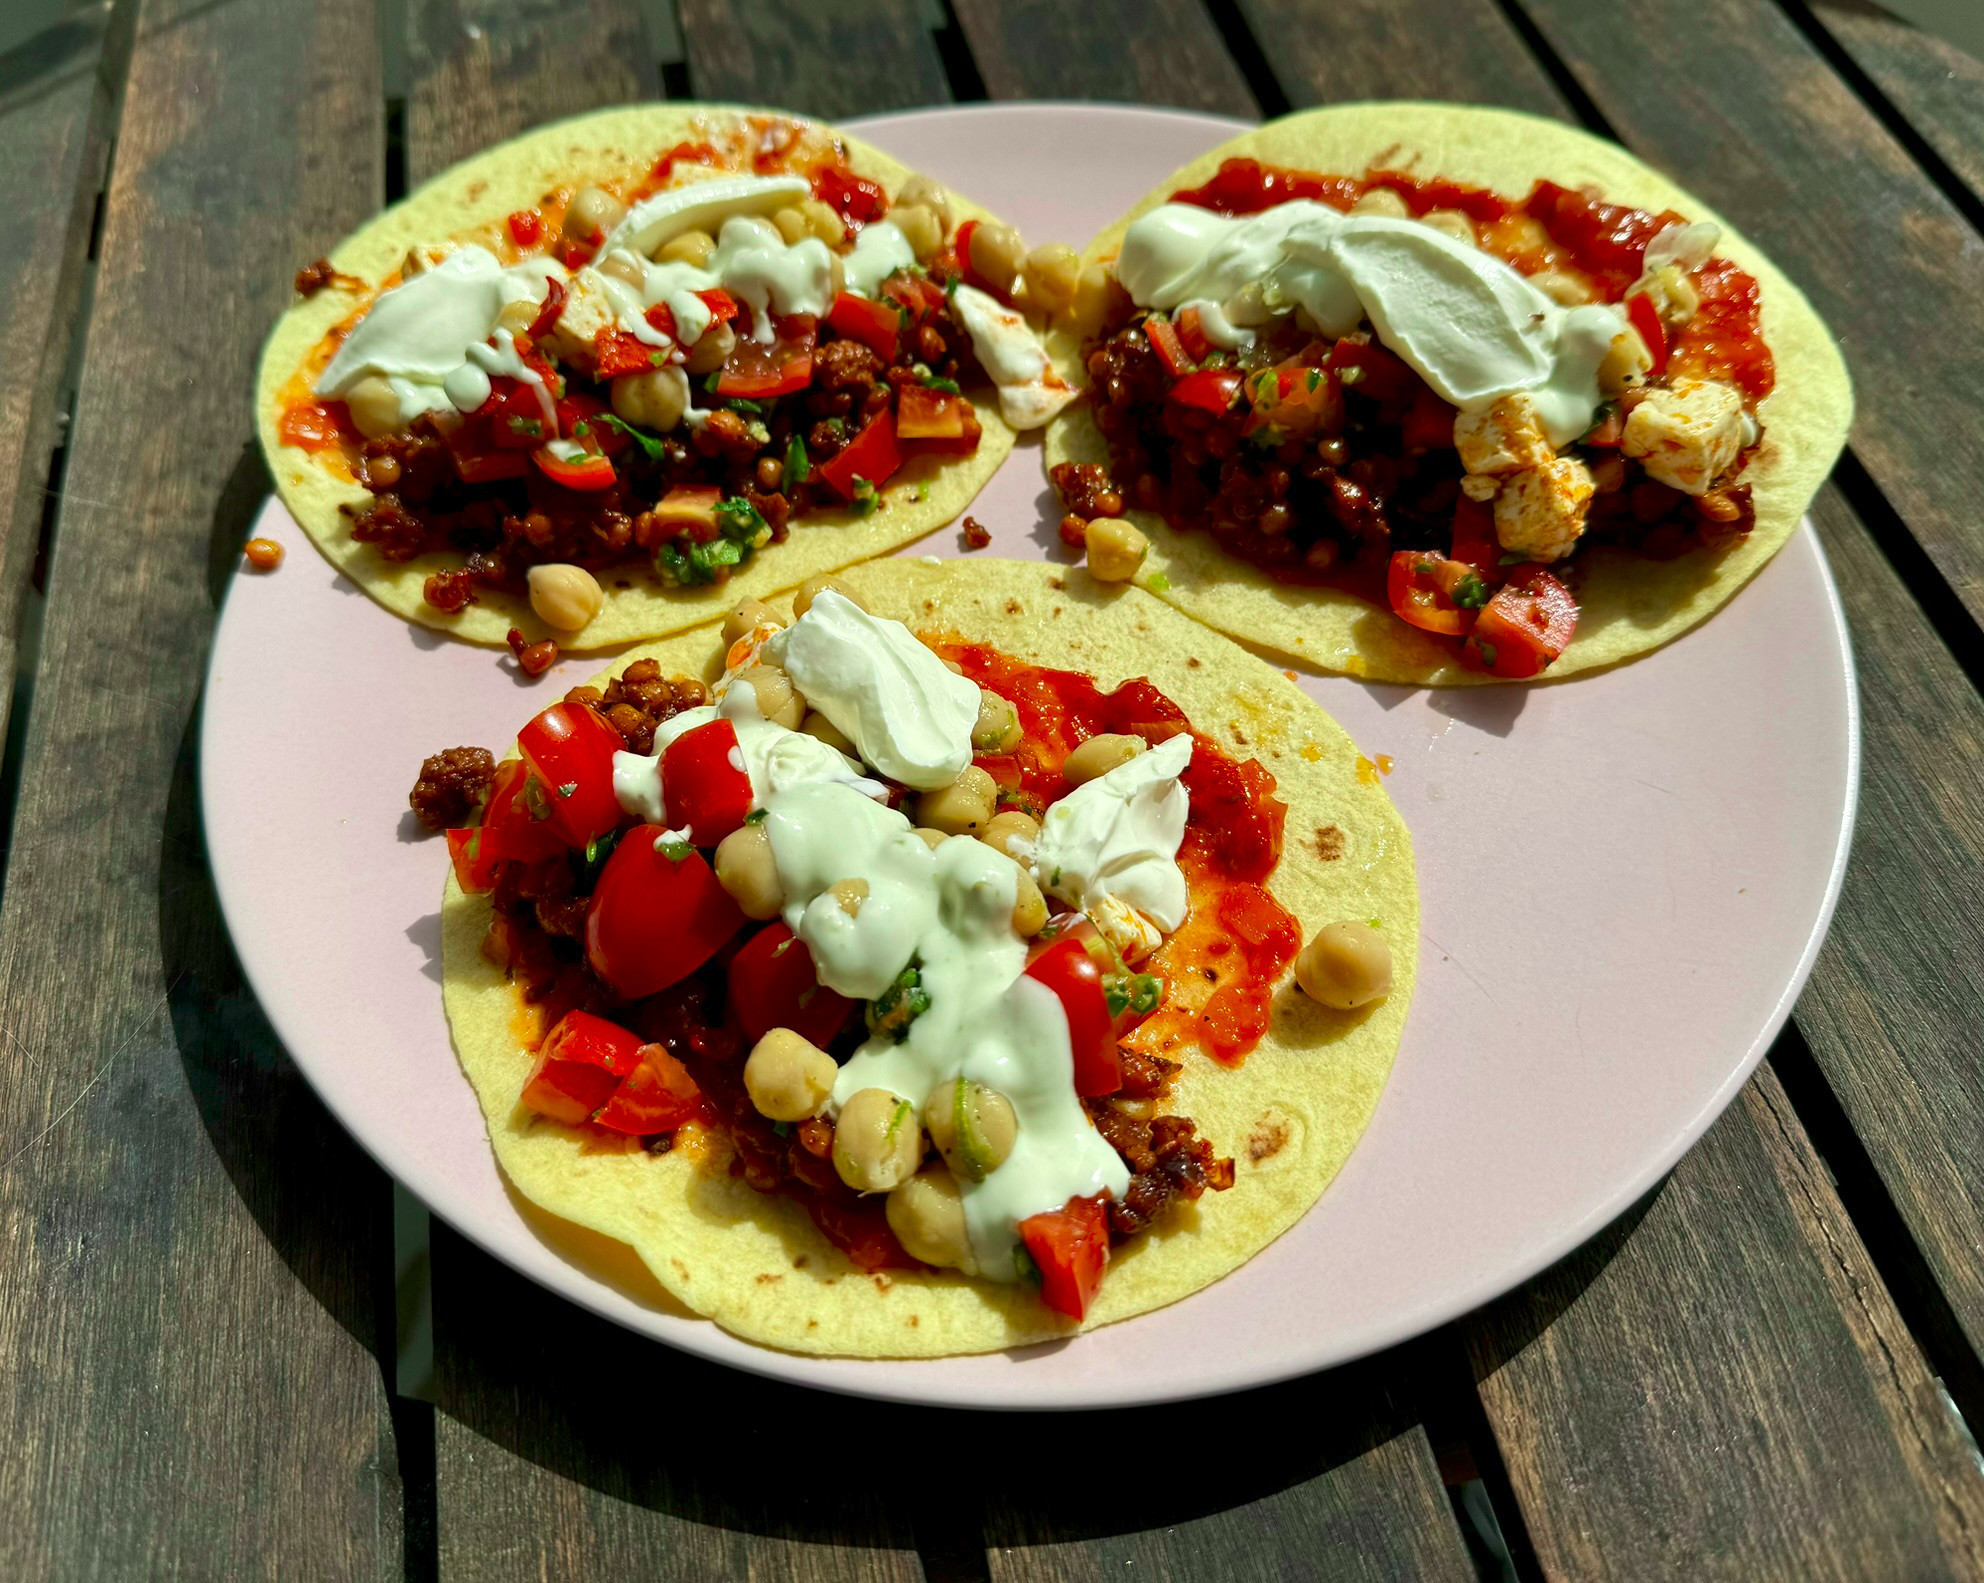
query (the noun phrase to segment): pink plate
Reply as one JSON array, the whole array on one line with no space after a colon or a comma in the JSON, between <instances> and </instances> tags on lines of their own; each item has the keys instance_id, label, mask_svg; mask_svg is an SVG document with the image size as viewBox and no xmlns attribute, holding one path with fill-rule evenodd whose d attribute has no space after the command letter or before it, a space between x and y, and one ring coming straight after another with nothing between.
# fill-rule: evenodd
<instances>
[{"instance_id":1,"label":"pink plate","mask_svg":"<svg viewBox=\"0 0 1984 1583\"><path fill-rule=\"evenodd\" d=\"M1005 1354L919 1362L813 1359L763 1349L605 1283L546 1243L506 1192L443 1021L437 962L444 845L420 836L404 800L422 756L455 743L504 744L531 713L600 667L597 659L567 659L540 685L521 685L497 655L400 623L334 572L273 500L256 528L289 551L277 574L238 576L221 615L206 694L200 774L217 891L248 975L279 1035L342 1124L428 1206L500 1258L595 1311L677 1347L768 1376L880 1398L1009 1409L1120 1406L1237 1390L1332 1365L1400 1341L1484 1303L1572 1250L1652 1187L1729 1102L1787 1017L1829 920L1848 848L1857 780L1858 726L1844 618L1810 526L1716 619L1654 655L1610 673L1536 688L1421 691L1315 676L1302 683L1373 756L1394 761L1388 787L1415 834L1424 914L1423 968L1393 1078L1364 1140L1317 1208L1262 1255L1191 1300L1072 1342ZM1139 110L1038 105L937 111L870 120L862 134L1011 219L1030 239L1081 242L1167 173L1235 131L1226 120ZM1037 445L1022 446L971 509L994 533L993 555L1058 557ZM958 556L957 530L945 528L913 551Z\"/></svg>"}]
</instances>

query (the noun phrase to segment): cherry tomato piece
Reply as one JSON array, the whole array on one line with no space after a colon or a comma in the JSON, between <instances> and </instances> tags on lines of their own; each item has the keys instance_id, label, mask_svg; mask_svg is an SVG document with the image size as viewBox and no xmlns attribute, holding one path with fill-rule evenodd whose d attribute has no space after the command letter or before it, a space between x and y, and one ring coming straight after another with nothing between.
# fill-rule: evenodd
<instances>
[{"instance_id":1,"label":"cherry tomato piece","mask_svg":"<svg viewBox=\"0 0 1984 1583\"><path fill-rule=\"evenodd\" d=\"M748 939L729 966L729 998L733 1014L753 1044L774 1027L787 1027L825 1049L846 1024L855 1003L818 982L815 966L807 946L782 922L774 922Z\"/></svg>"},{"instance_id":2,"label":"cherry tomato piece","mask_svg":"<svg viewBox=\"0 0 1984 1583\"><path fill-rule=\"evenodd\" d=\"M538 784L528 812L571 847L581 847L620 824L622 813L613 785L613 755L625 747L619 733L596 713L584 705L560 701L533 718L518 735L523 761Z\"/></svg>"},{"instance_id":3,"label":"cherry tomato piece","mask_svg":"<svg viewBox=\"0 0 1984 1583\"><path fill-rule=\"evenodd\" d=\"M1541 673L1570 644L1580 611L1576 600L1558 579L1540 567L1518 568L1510 581L1484 606L1466 642L1465 655L1469 662L1498 676L1523 679Z\"/></svg>"},{"instance_id":4,"label":"cherry tomato piece","mask_svg":"<svg viewBox=\"0 0 1984 1583\"><path fill-rule=\"evenodd\" d=\"M826 463L814 467L812 476L851 502L856 496L856 480L863 480L878 488L901 467L903 458L897 440L895 420L890 410L884 409L875 415L854 439Z\"/></svg>"},{"instance_id":5,"label":"cherry tomato piece","mask_svg":"<svg viewBox=\"0 0 1984 1583\"><path fill-rule=\"evenodd\" d=\"M620 997L634 999L658 992L702 966L744 924L743 916L699 851L663 841L663 827L643 824L623 835L597 881L586 916L585 945L588 962Z\"/></svg>"},{"instance_id":6,"label":"cherry tomato piece","mask_svg":"<svg viewBox=\"0 0 1984 1583\"><path fill-rule=\"evenodd\" d=\"M1392 609L1401 619L1422 630L1449 635L1465 634L1474 624L1476 613L1488 600L1487 586L1471 566L1430 551L1398 551L1392 555L1387 575L1387 596Z\"/></svg>"},{"instance_id":7,"label":"cherry tomato piece","mask_svg":"<svg viewBox=\"0 0 1984 1583\"><path fill-rule=\"evenodd\" d=\"M613 1093L620 1081L640 1064L641 1040L633 1033L591 1013L573 1010L558 1022L541 1042L536 1065L521 1095L523 1103L543 1114L573 1126L588 1121Z\"/></svg>"},{"instance_id":8,"label":"cherry tomato piece","mask_svg":"<svg viewBox=\"0 0 1984 1583\"><path fill-rule=\"evenodd\" d=\"M1083 940L1064 937L1031 959L1024 972L1056 995L1068 1020L1076 1094L1085 1097L1116 1092L1122 1085L1121 1060L1114 1040L1113 1023L1102 981L1102 972Z\"/></svg>"},{"instance_id":9,"label":"cherry tomato piece","mask_svg":"<svg viewBox=\"0 0 1984 1583\"><path fill-rule=\"evenodd\" d=\"M661 760L664 812L671 828L688 830L692 845L710 849L740 826L751 810L753 795L750 779L744 768L735 726L729 719L718 718L685 732L666 745Z\"/></svg>"},{"instance_id":10,"label":"cherry tomato piece","mask_svg":"<svg viewBox=\"0 0 1984 1583\"><path fill-rule=\"evenodd\" d=\"M892 305L842 291L836 298L828 315L828 324L842 335L860 342L870 348L888 364L895 362L901 326L901 318Z\"/></svg>"},{"instance_id":11,"label":"cherry tomato piece","mask_svg":"<svg viewBox=\"0 0 1984 1583\"><path fill-rule=\"evenodd\" d=\"M1071 1198L1064 1208L1027 1217L1018 1227L1028 1252L1040 1272L1042 1301L1051 1309L1079 1322L1099 1289L1108 1259L1109 1247L1106 1210L1101 1197Z\"/></svg>"}]
</instances>

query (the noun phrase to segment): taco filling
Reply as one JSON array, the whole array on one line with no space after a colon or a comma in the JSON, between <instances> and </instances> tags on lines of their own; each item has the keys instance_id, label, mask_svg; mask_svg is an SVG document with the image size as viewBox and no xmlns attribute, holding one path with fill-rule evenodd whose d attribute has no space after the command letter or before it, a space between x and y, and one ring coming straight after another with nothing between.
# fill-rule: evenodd
<instances>
[{"instance_id":1,"label":"taco filling","mask_svg":"<svg viewBox=\"0 0 1984 1583\"><path fill-rule=\"evenodd\" d=\"M1323 928L1304 952L1297 921L1266 888L1280 858L1286 808L1262 763L1231 758L1146 680L1102 692L1087 675L1021 661L986 643L873 616L846 586L821 578L801 588L791 625L749 600L730 617L723 675L711 686L636 660L603 687L580 687L528 724L510 761L460 748L426 762L412 802L424 821L447 830L456 883L491 900L481 954L503 972L542 1028L520 1105L571 1130L580 1148L713 1157L759 1193L794 1199L858 1271L943 1269L992 1283L1033 1282L1046 1309L1080 1321L1097 1295L1111 1256L1189 1203L1233 1186L1236 1171L1171 1099L1188 1052L1237 1068L1269 1031L1271 994L1291 965L1310 996L1341 1011L1379 1002L1391 988L1391 953L1371 920Z\"/></svg>"},{"instance_id":2,"label":"taco filling","mask_svg":"<svg viewBox=\"0 0 1984 1583\"><path fill-rule=\"evenodd\" d=\"M1125 505L1159 513L1172 528L1200 530L1278 582L1343 589L1435 637L1468 668L1509 679L1538 676L1564 651L1578 622L1578 552L1599 543L1658 559L1738 545L1756 523L1746 472L1763 436L1756 412L1776 381L1755 278L1717 254L1717 226L1607 203L1596 193L1539 181L1519 200L1476 186L1382 169L1346 177L1227 158L1205 184L1179 190L1129 224L1114 262L1085 276L1074 316L1108 463L1062 462L1052 473L1071 514L1062 536L1102 542L1121 561Z\"/></svg>"},{"instance_id":3,"label":"taco filling","mask_svg":"<svg viewBox=\"0 0 1984 1583\"><path fill-rule=\"evenodd\" d=\"M1039 426L1069 398L1014 299L1049 311L1073 295L1074 255L1066 247L1027 252L1009 229L971 219L935 183L912 175L894 192L853 168L846 144L816 123L732 114L696 123L703 139L662 150L639 179L555 189L497 226L415 244L368 302L325 334L281 392L278 443L339 461L363 492L340 503L350 537L396 565L439 551L458 559L420 582L423 613L454 617L491 592L523 598L555 635L581 634L631 569L675 590L725 582L818 513L857 519L891 507L884 486L923 457L940 473L977 455L985 427L973 397L991 402L1008 428ZM299 291L361 286L322 265L299 276ZM531 655L512 637L527 670L541 671L552 659L548 643Z\"/></svg>"}]
</instances>

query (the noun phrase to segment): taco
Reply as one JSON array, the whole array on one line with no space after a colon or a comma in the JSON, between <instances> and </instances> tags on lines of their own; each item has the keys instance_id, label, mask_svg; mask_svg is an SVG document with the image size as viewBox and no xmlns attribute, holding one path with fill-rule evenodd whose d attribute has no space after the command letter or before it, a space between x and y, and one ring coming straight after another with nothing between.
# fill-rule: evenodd
<instances>
[{"instance_id":1,"label":"taco","mask_svg":"<svg viewBox=\"0 0 1984 1583\"><path fill-rule=\"evenodd\" d=\"M941 566L891 558L799 590L797 620L747 601L719 635L693 632L650 647L532 720L505 764L465 748L428 760L413 799L424 820L454 825L443 915L443 984L452 1034L505 1174L540 1209L631 1246L670 1294L738 1335L787 1349L846 1355L936 1355L1000 1349L1119 1320L1179 1299L1234 1269L1304 1214L1342 1164L1372 1113L1397 1048L1416 964L1417 901L1410 838L1343 731L1278 672L1146 595L1020 562Z\"/></svg>"},{"instance_id":2,"label":"taco","mask_svg":"<svg viewBox=\"0 0 1984 1583\"><path fill-rule=\"evenodd\" d=\"M1091 394L1049 434L1048 461L1070 511L1063 538L1101 545L1104 575L1130 576L1211 626L1320 666L1380 681L1445 684L1569 675L1642 655L1690 629L1726 602L1786 541L1845 441L1852 394L1839 352L1805 298L1756 248L1690 196L1613 145L1559 124L1510 112L1429 104L1366 104L1299 113L1237 138L1175 174L1089 247L1077 303L1056 351Z\"/></svg>"},{"instance_id":3,"label":"taco","mask_svg":"<svg viewBox=\"0 0 1984 1583\"><path fill-rule=\"evenodd\" d=\"M328 557L389 610L480 643L510 644L533 672L549 664L556 645L589 650L688 628L737 602L900 546L938 527L966 506L1012 448L1015 428L1040 425L1070 397L1013 301L1024 274L1039 305L1067 300L1075 281L1072 249L1024 250L1014 232L875 150L814 121L735 109L658 104L593 114L540 129L461 163L372 220L297 280L302 296L279 321L263 355L257 395L260 438L284 503Z\"/></svg>"}]
</instances>

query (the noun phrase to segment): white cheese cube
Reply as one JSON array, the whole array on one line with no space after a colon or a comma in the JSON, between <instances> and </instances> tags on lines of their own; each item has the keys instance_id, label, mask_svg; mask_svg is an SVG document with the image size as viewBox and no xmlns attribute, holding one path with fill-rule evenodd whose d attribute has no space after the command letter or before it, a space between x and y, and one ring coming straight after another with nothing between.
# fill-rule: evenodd
<instances>
[{"instance_id":1,"label":"white cheese cube","mask_svg":"<svg viewBox=\"0 0 1984 1583\"><path fill-rule=\"evenodd\" d=\"M1569 553L1582 533L1587 508L1594 491L1594 481L1583 463L1573 456L1557 457L1540 466L1525 468L1508 479L1495 498L1494 515L1498 540L1505 551L1539 563L1551 563Z\"/></svg>"},{"instance_id":2,"label":"white cheese cube","mask_svg":"<svg viewBox=\"0 0 1984 1583\"><path fill-rule=\"evenodd\" d=\"M577 271L570 279L563 308L550 336L561 359L578 362L582 367L591 367L595 337L599 332L617 325L616 306L605 279L589 264Z\"/></svg>"},{"instance_id":3,"label":"white cheese cube","mask_svg":"<svg viewBox=\"0 0 1984 1583\"><path fill-rule=\"evenodd\" d=\"M1547 463L1553 455L1535 401L1527 393L1519 392L1501 397L1486 406L1462 410L1455 418L1454 441L1466 472L1477 474L1504 474Z\"/></svg>"},{"instance_id":4,"label":"white cheese cube","mask_svg":"<svg viewBox=\"0 0 1984 1583\"><path fill-rule=\"evenodd\" d=\"M1650 390L1631 412L1624 427L1623 448L1627 455L1639 458L1650 478L1692 495L1702 495L1737 459L1744 431L1742 402L1735 388L1720 382L1680 378L1667 388Z\"/></svg>"}]
</instances>

